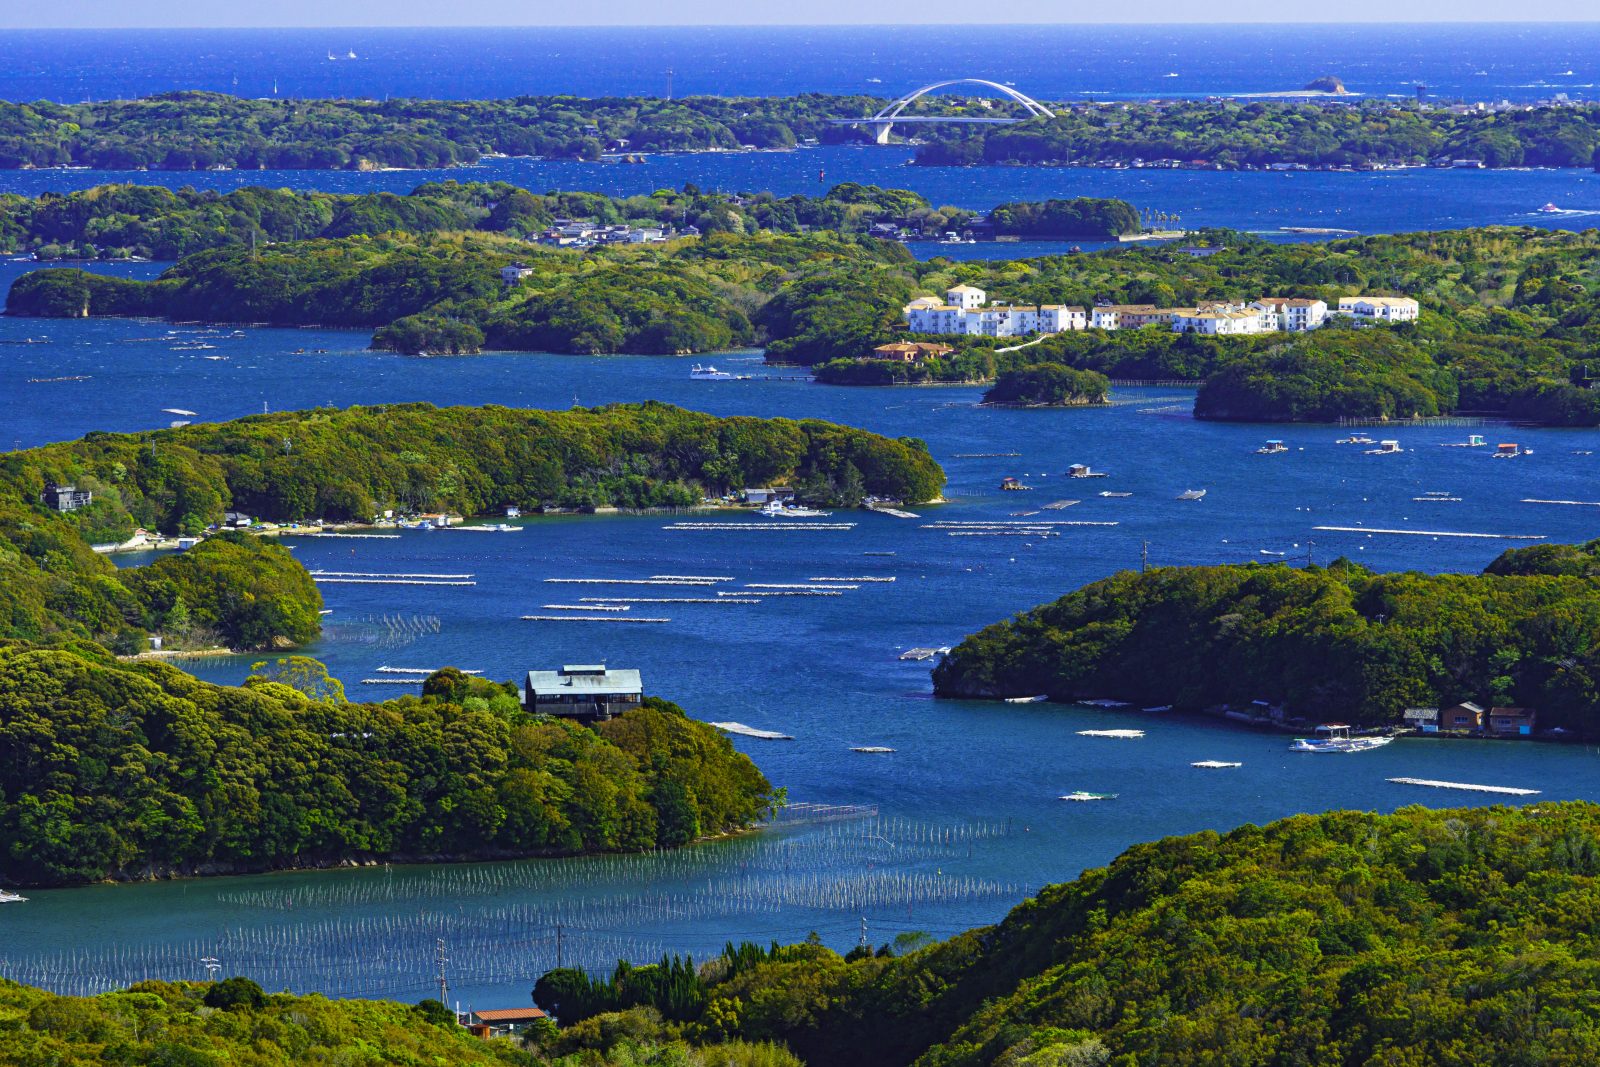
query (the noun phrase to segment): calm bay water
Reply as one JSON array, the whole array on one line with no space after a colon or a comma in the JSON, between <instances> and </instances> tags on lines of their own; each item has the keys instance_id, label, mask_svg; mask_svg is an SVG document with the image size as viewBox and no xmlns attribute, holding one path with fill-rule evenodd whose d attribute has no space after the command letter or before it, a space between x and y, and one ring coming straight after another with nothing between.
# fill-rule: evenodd
<instances>
[{"instance_id":1,"label":"calm bay water","mask_svg":"<svg viewBox=\"0 0 1600 1067\"><path fill-rule=\"evenodd\" d=\"M309 873L30 893L30 903L3 911L5 974L66 989L102 988L150 973L204 976L197 959L210 954L274 986L415 997L427 994L433 938L447 938L457 992L477 1005L523 1003L530 981L556 961L558 925L564 961L604 967L614 956L715 951L728 937L797 938L814 929L840 948L855 942L863 915L876 941L913 928L943 933L995 919L1030 890L1105 862L1134 841L1330 808L1468 804L1482 796L1388 784L1398 775L1541 788L1543 798L1600 798L1593 747L1409 740L1347 760L1290 755L1283 737L1178 717L931 699L926 665L899 662L902 648L949 644L982 625L1138 562L1144 541L1155 564L1238 562L1346 554L1378 569L1475 570L1516 541L1321 533L1316 524L1534 535L1570 542L1597 535L1595 508L1526 505L1524 497L1595 501L1600 431L1486 429L1535 449L1515 463L1491 462L1482 450L1442 448L1467 430L1404 430L1402 456L1366 457L1328 426L1271 428L1196 422L1186 390L1124 390L1110 408L1063 413L979 409L976 388L856 390L780 381L690 382L690 359L509 354L422 360L366 353L364 332L254 329L203 352L170 351L193 330L145 322L0 320L0 342L48 335L49 343L0 345L0 413L7 445L165 425L164 407L191 408L210 421L271 409L408 401L553 407L655 398L721 414L812 416L925 439L950 474L950 504L918 509L926 519L996 519L1064 497L1082 501L1048 517L1118 525L1065 527L1060 538L952 538L919 522L850 513L851 530L794 534L666 531L663 517L531 518L518 534L408 532L396 539L291 541L307 566L350 571L475 574L476 587L328 586L329 635L313 648L361 699L381 699L400 687L359 685L380 667L469 666L501 679L553 663L596 660L643 669L649 689L704 717L793 733L794 742L735 741L799 802L874 807L878 817L796 826L663 858ZM643 577L655 574L729 575L735 584L863 575L896 578L828 598L778 598L758 606L642 605L633 611L672 619L656 627L523 622L518 617L581 595L629 595L620 589L547 584L550 577ZM249 669L246 657L194 662L200 676L235 683ZM1146 727L1138 742L1082 738L1078 728ZM1064 804L1055 797L1074 788L1121 794L1104 804ZM1061 474L1074 461L1109 470L1108 480L1074 483ZM723 368L762 374L757 352L716 357ZM1242 760L1242 769L1209 773L1188 766L1195 759ZM1270 433L1293 450L1270 458L1252 451ZM997 491L1007 473L1039 486L1027 495ZM1412 498L1442 489L1464 502L1426 505ZM1186 487L1210 490L1199 504L1174 499ZM92 375L84 382L27 383L26 378ZM858 755L856 745L888 745L892 755ZM1018 458L960 458L1016 450Z\"/></svg>"}]
</instances>

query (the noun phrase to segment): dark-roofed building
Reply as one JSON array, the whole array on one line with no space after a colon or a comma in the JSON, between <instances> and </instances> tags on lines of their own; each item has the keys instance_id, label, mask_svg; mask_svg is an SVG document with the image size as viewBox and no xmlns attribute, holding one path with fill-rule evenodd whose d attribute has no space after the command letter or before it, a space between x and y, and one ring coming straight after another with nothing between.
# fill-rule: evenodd
<instances>
[{"instance_id":1,"label":"dark-roofed building","mask_svg":"<svg viewBox=\"0 0 1600 1067\"><path fill-rule=\"evenodd\" d=\"M89 505L94 498L91 490L80 490L72 485L59 485L48 482L40 499L44 505L59 512L70 512Z\"/></svg>"},{"instance_id":2,"label":"dark-roofed building","mask_svg":"<svg viewBox=\"0 0 1600 1067\"><path fill-rule=\"evenodd\" d=\"M565 665L554 671L528 671L524 701L525 708L528 712L571 718L587 723L607 720L639 705L642 699L642 684L639 670L610 670L603 664L588 665Z\"/></svg>"},{"instance_id":3,"label":"dark-roofed building","mask_svg":"<svg viewBox=\"0 0 1600 1067\"><path fill-rule=\"evenodd\" d=\"M1531 736L1535 725L1536 714L1534 709L1518 707L1492 707L1489 712L1486 725L1488 732L1497 736Z\"/></svg>"}]
</instances>

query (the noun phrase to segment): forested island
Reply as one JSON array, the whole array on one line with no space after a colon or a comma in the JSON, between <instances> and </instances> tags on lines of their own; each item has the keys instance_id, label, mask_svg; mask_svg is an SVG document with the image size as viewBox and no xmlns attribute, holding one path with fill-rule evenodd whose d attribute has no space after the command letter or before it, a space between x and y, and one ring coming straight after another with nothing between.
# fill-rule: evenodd
<instances>
[{"instance_id":1,"label":"forested island","mask_svg":"<svg viewBox=\"0 0 1600 1067\"><path fill-rule=\"evenodd\" d=\"M386 509L484 514L506 507L685 506L745 485L790 484L806 500L850 506L871 495L910 502L937 498L944 475L919 439L892 439L818 420L720 418L650 402L557 412L502 408L441 408L419 403L282 413L136 434L95 433L77 441L6 453L0 461L0 634L29 641L86 637L125 652L143 648L146 632L207 635L233 647L265 648L302 643L316 636L321 600L309 578L287 550L244 535L213 537L187 552L146 567L119 571L89 546L125 539L137 528L194 535L218 524L231 509L271 521L368 521ZM39 503L48 485L73 485L94 495L91 502L59 513Z\"/></svg>"},{"instance_id":2,"label":"forested island","mask_svg":"<svg viewBox=\"0 0 1600 1067\"><path fill-rule=\"evenodd\" d=\"M218 533L149 565L118 570L90 544L140 528L204 534L234 508L279 521L314 518L369 520L378 509L448 509L474 515L509 504L692 504L730 487L783 482L811 501L857 502L866 494L909 500L936 498L944 477L919 440L886 438L820 421L712 417L653 402L558 412L404 405L285 413L136 434L103 434L0 456L0 743L0 828L6 882L33 885L321 865L382 858L457 859L668 847L749 826L782 797L719 733L659 699L591 729L525 712L514 683L494 684L446 669L426 680L421 697L356 705L314 660L264 660L242 688L208 684L163 663L130 658L154 631L178 643L281 650L317 636L322 602L310 577L286 548L241 532ZM93 495L65 512L47 504L60 484Z\"/></svg>"},{"instance_id":3,"label":"forested island","mask_svg":"<svg viewBox=\"0 0 1600 1067\"><path fill-rule=\"evenodd\" d=\"M904 191L846 184L819 198L664 192L623 201L572 192L539 196L502 184L428 183L409 196L345 197L246 190L222 196L120 186L13 204L0 227L14 247L192 251L152 282L54 268L24 274L7 294L7 313L39 316L148 315L181 319L372 328L374 348L411 353L514 351L685 353L764 344L768 362L810 365L821 382L848 384L991 381L1004 372L1050 362L1119 379L1189 380L1199 387L1194 410L1200 417L1260 421L1330 421L1340 417L1407 418L1470 412L1550 425L1600 425L1591 353L1600 341L1600 234L1509 226L1280 245L1229 231L1196 231L1183 247L1145 246L1012 261L915 260L900 242L871 234L943 226L959 216ZM1340 318L1313 332L1201 337L1164 328L1071 331L1019 348L1017 339L969 335L907 336L901 310L914 297L941 293L958 283L981 287L993 301L1024 305L1182 305L1293 296L1336 302L1344 295L1405 295L1420 301L1418 322L1359 329ZM562 213L685 226L677 240L575 249L532 244L526 239ZM1017 229L1079 223L1115 231L1138 213L1120 200L1082 200L1004 205L962 224ZM949 345L935 358L894 363L872 358L876 347L905 339Z\"/></svg>"},{"instance_id":4,"label":"forested island","mask_svg":"<svg viewBox=\"0 0 1600 1067\"><path fill-rule=\"evenodd\" d=\"M1292 568L1284 564L1154 568L1147 572L1122 572L969 636L933 672L938 696L991 698L1043 694L1059 703L1104 698L1202 713L1269 705L1304 724L1333 720L1373 726L1402 726L1405 708L1449 707L1464 701L1534 710L1540 732L1557 730L1572 738L1600 738L1594 695L1600 680L1600 542L1508 550L1480 574L1377 573L1342 559L1324 567Z\"/></svg>"},{"instance_id":5,"label":"forested island","mask_svg":"<svg viewBox=\"0 0 1600 1067\"><path fill-rule=\"evenodd\" d=\"M503 100L243 99L213 92L183 91L130 100L73 104L0 102L0 168L72 166L127 170L436 168L475 163L492 154L577 159L656 152L788 149L799 143L870 142L870 127L837 124L834 120L868 118L892 101L879 96L808 94L787 97L583 98L568 96L526 96ZM1486 166L1590 166L1600 141L1600 107L1578 104L1469 110L1343 96L1317 102L1227 99L1049 103L1053 116L1030 118L1015 101L978 96L930 96L914 101L903 114L1019 119L1015 124L918 127L925 139L915 159L921 165L1032 164L1120 165L1158 161L1225 169L1279 165L1359 167L1467 160Z\"/></svg>"},{"instance_id":6,"label":"forested island","mask_svg":"<svg viewBox=\"0 0 1600 1067\"><path fill-rule=\"evenodd\" d=\"M1079 407L1106 403L1109 396L1109 381L1106 376L1094 371L1076 369L1057 363L1041 363L1002 372L992 387L984 393L983 403L988 405L1030 407Z\"/></svg>"}]
</instances>

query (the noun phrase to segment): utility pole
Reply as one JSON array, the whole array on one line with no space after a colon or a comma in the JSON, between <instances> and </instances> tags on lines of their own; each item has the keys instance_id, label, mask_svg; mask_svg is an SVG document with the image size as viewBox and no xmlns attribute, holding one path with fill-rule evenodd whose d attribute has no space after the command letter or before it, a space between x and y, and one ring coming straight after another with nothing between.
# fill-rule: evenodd
<instances>
[{"instance_id":1,"label":"utility pole","mask_svg":"<svg viewBox=\"0 0 1600 1067\"><path fill-rule=\"evenodd\" d=\"M1148 571L1148 541L1146 540L1141 542L1141 573Z\"/></svg>"},{"instance_id":2,"label":"utility pole","mask_svg":"<svg viewBox=\"0 0 1600 1067\"><path fill-rule=\"evenodd\" d=\"M449 1006L446 967L448 960L444 938L439 938L436 942L437 981L439 986L439 997L440 1003Z\"/></svg>"},{"instance_id":3,"label":"utility pole","mask_svg":"<svg viewBox=\"0 0 1600 1067\"><path fill-rule=\"evenodd\" d=\"M217 980L217 976L221 968L220 962L216 957L207 957L201 958L200 962L204 965L208 973L208 980L214 982Z\"/></svg>"},{"instance_id":4,"label":"utility pole","mask_svg":"<svg viewBox=\"0 0 1600 1067\"><path fill-rule=\"evenodd\" d=\"M667 85L666 100L671 101L673 98L673 80L675 73L674 68L669 68L664 72L667 80Z\"/></svg>"},{"instance_id":5,"label":"utility pole","mask_svg":"<svg viewBox=\"0 0 1600 1067\"><path fill-rule=\"evenodd\" d=\"M564 929L562 924L558 923L556 929L557 963L557 969L563 968L564 948Z\"/></svg>"},{"instance_id":6,"label":"utility pole","mask_svg":"<svg viewBox=\"0 0 1600 1067\"><path fill-rule=\"evenodd\" d=\"M861 930L859 944L864 949L868 947L868 929L866 916L861 916Z\"/></svg>"}]
</instances>

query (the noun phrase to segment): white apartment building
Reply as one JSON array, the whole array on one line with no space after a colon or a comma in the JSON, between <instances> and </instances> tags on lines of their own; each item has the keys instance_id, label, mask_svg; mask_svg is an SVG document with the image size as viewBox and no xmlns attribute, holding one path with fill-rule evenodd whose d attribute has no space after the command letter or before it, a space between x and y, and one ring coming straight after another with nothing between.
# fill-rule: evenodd
<instances>
[{"instance_id":1,"label":"white apartment building","mask_svg":"<svg viewBox=\"0 0 1600 1067\"><path fill-rule=\"evenodd\" d=\"M1252 335L1267 332L1275 332L1279 327L1276 313L1256 308L1231 308L1181 309L1174 311L1171 327L1174 332L1218 336Z\"/></svg>"},{"instance_id":2,"label":"white apartment building","mask_svg":"<svg viewBox=\"0 0 1600 1067\"><path fill-rule=\"evenodd\" d=\"M1352 317L1355 321L1362 322L1391 324L1416 321L1420 311L1418 302L1412 298L1363 296L1359 297L1340 297L1338 313Z\"/></svg>"},{"instance_id":3,"label":"white apartment building","mask_svg":"<svg viewBox=\"0 0 1600 1067\"><path fill-rule=\"evenodd\" d=\"M1324 301L1307 298L1285 298L1263 297L1254 302L1253 306L1276 315L1278 320L1277 328L1289 332L1300 332L1317 329L1325 322L1329 309Z\"/></svg>"},{"instance_id":4,"label":"white apartment building","mask_svg":"<svg viewBox=\"0 0 1600 1067\"><path fill-rule=\"evenodd\" d=\"M971 310L979 308L987 301L986 293L982 290L972 286L961 284L946 291L946 303L965 310Z\"/></svg>"}]
</instances>

